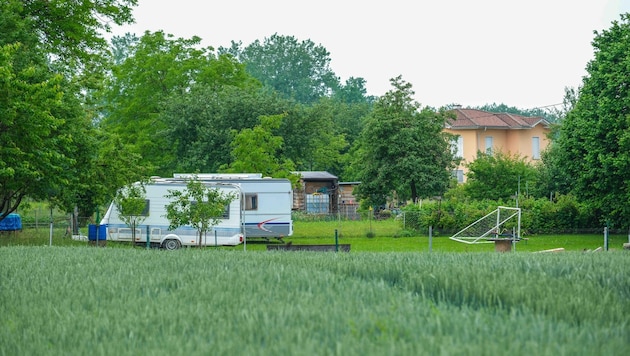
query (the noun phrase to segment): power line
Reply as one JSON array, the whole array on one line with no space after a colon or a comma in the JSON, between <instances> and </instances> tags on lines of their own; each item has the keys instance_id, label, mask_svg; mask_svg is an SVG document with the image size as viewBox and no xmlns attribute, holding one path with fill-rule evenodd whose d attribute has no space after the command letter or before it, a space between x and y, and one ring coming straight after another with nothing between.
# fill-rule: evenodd
<instances>
[{"instance_id":1,"label":"power line","mask_svg":"<svg viewBox=\"0 0 630 356\"><path fill-rule=\"evenodd\" d=\"M535 107L527 110L543 109L545 108L554 107L559 105L563 105L563 103L556 103L558 104L553 104L537 107Z\"/></svg>"}]
</instances>

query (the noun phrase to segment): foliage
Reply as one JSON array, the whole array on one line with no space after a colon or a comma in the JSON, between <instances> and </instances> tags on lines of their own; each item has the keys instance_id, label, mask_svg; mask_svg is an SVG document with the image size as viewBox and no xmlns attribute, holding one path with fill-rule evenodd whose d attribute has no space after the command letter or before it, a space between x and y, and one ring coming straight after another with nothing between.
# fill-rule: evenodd
<instances>
[{"instance_id":1,"label":"foliage","mask_svg":"<svg viewBox=\"0 0 630 356\"><path fill-rule=\"evenodd\" d=\"M255 87L249 87L243 88L227 85L216 88L208 85L195 85L189 92L175 96L171 96L165 104L161 117L169 126L165 134L175 153L177 170L187 172L218 172L221 166L230 164L231 160L233 132L253 128L260 123L260 116L289 115L292 111L292 104L273 93L267 92ZM286 137L285 130L273 133Z\"/></svg>"},{"instance_id":2,"label":"foliage","mask_svg":"<svg viewBox=\"0 0 630 356\"><path fill-rule=\"evenodd\" d=\"M560 146L554 143L559 136L562 121L571 110L574 108L578 98L578 93L576 89L572 88L565 88L565 94L561 108L552 109L559 121L551 125L551 132L548 136L552 143L541 154L541 160L536 166L538 173L538 181L536 185L529 187L534 196L541 197L548 195L561 194L570 194L573 177L564 168L560 162L561 154Z\"/></svg>"},{"instance_id":3,"label":"foliage","mask_svg":"<svg viewBox=\"0 0 630 356\"><path fill-rule=\"evenodd\" d=\"M273 135L272 130L279 128L285 115L277 115L273 116L260 116L260 124L251 129L244 129L239 132L235 130L232 131L234 138L231 143L233 160L227 167L222 167L221 171L231 173L262 173L264 177L285 178L289 178L294 186L298 183L299 177L292 173L296 170L294 164L290 159L285 159L281 161L278 157L278 152L282 149L283 141L282 137Z\"/></svg>"},{"instance_id":4,"label":"foliage","mask_svg":"<svg viewBox=\"0 0 630 356\"><path fill-rule=\"evenodd\" d=\"M105 98L103 128L118 135L126 145L130 145L154 170L155 175L171 175L178 161L177 152L179 142L187 143L186 138L174 137L165 134L176 130L169 116L163 115L165 103L171 98L185 97L194 85L207 86L215 90L223 86L234 86L243 88L254 84L253 79L245 73L244 66L238 63L230 56L216 56L211 47L199 48L201 38L176 38L159 30L153 33L147 32L138 40L130 36L114 40L117 65L113 66L112 73Z\"/></svg>"},{"instance_id":5,"label":"foliage","mask_svg":"<svg viewBox=\"0 0 630 356\"><path fill-rule=\"evenodd\" d=\"M168 229L173 230L180 226L188 225L198 230L199 246L201 246L203 241L203 236L214 226L218 224L226 208L236 197L234 194L224 193L220 189L207 186L195 177L188 181L184 190L168 190L168 194L164 197L172 201L166 205L167 217L170 224Z\"/></svg>"},{"instance_id":6,"label":"foliage","mask_svg":"<svg viewBox=\"0 0 630 356\"><path fill-rule=\"evenodd\" d=\"M602 223L606 222L616 226L627 226L630 213L630 185L628 185L628 172L630 172L630 85L628 85L628 68L630 68L630 14L621 14L621 21L614 21L609 29L596 34L592 43L594 48L594 59L587 64L588 75L584 77L577 101L562 123L560 135L555 143L558 151L555 163L564 170L571 179L570 184L571 192L579 199L588 203L593 210L597 212Z\"/></svg>"},{"instance_id":7,"label":"foliage","mask_svg":"<svg viewBox=\"0 0 630 356\"><path fill-rule=\"evenodd\" d=\"M50 58L58 68L64 68L64 73L73 73L91 75L90 71L99 67L103 60L103 55L106 50L106 42L102 35L111 30L112 25L120 25L133 22L132 11L133 6L137 5L137 0L68 1L64 0L5 0L2 5L3 11L7 9L20 17L20 22L16 28L21 32L20 36L29 33L35 36L39 42L38 46L45 53L51 54ZM18 43L21 38L13 38Z\"/></svg>"},{"instance_id":8,"label":"foliage","mask_svg":"<svg viewBox=\"0 0 630 356\"><path fill-rule=\"evenodd\" d=\"M41 66L42 58L34 58L25 67L20 61L25 54L19 51L25 47L19 44L0 46L0 140L2 144L0 148L0 218L16 210L23 198L28 195L43 197L47 190L64 182L63 167L72 166L72 158L65 155L63 149L69 143L66 135L56 136L65 125L65 121L53 115L50 111L63 106L62 77L48 72ZM54 176L57 172L61 176Z\"/></svg>"},{"instance_id":9,"label":"foliage","mask_svg":"<svg viewBox=\"0 0 630 356\"><path fill-rule=\"evenodd\" d=\"M282 129L286 147L283 154L295 162L298 170L315 171L327 171L333 174L340 169L340 163L342 159L342 152L347 148L347 142L335 122L337 104L325 98L309 106L298 105L295 111L283 122Z\"/></svg>"},{"instance_id":10,"label":"foliage","mask_svg":"<svg viewBox=\"0 0 630 356\"><path fill-rule=\"evenodd\" d=\"M338 89L334 93L333 98L347 104L372 104L376 99L375 97L367 95L367 91L366 86L367 82L364 78L356 77L351 77L346 80L345 84L340 85Z\"/></svg>"},{"instance_id":11,"label":"foliage","mask_svg":"<svg viewBox=\"0 0 630 356\"><path fill-rule=\"evenodd\" d=\"M420 109L420 104L413 100L412 84L405 82L400 76L390 80L393 88L375 102L374 109L367 118L356 154L358 177L361 183L356 192L361 198L366 200L371 204L379 205L385 203L387 197L395 191L402 200L441 195L447 190L451 177L450 171L455 165L453 153L450 148L450 136L442 131L447 117L444 112L435 112L429 108Z\"/></svg>"},{"instance_id":12,"label":"foliage","mask_svg":"<svg viewBox=\"0 0 630 356\"><path fill-rule=\"evenodd\" d=\"M481 200L486 199L497 200L501 199L506 200L510 199L517 195L521 190L525 191L526 186L536 186L537 182L537 172L536 168L527 162L524 157L517 154L502 153L501 151L490 154L478 152L475 160L467 164L469 170L467 174L467 181L465 184L465 191L471 199Z\"/></svg>"},{"instance_id":13,"label":"foliage","mask_svg":"<svg viewBox=\"0 0 630 356\"><path fill-rule=\"evenodd\" d=\"M149 216L144 214L146 207L146 189L143 181L134 184L128 185L120 189L114 200L114 203L119 213L120 219L132 229L132 241L136 241L136 226L144 221Z\"/></svg>"},{"instance_id":14,"label":"foliage","mask_svg":"<svg viewBox=\"0 0 630 356\"><path fill-rule=\"evenodd\" d=\"M93 157L97 155L98 147L94 140L96 133L91 125L88 99L90 91L99 86L98 79L104 62L103 31L107 31L112 23L121 24L131 21L131 6L136 4L136 0L111 0L70 4L66 1L48 1L38 0L20 1L11 0L0 3L0 81L0 131L2 146L0 153L0 180L1 212L5 213L17 207L25 195L50 202L69 211L77 204L93 212L94 203L89 195L84 193L100 183L86 179L93 174Z\"/></svg>"},{"instance_id":15,"label":"foliage","mask_svg":"<svg viewBox=\"0 0 630 356\"><path fill-rule=\"evenodd\" d=\"M330 67L330 54L324 47L309 40L300 41L292 36L285 36L274 34L262 41L257 40L243 48L241 43L232 42L231 48L220 48L219 53L230 53L247 66L247 71L265 85L280 93L286 97L305 104L313 103L325 96L330 96L339 85L339 81Z\"/></svg>"},{"instance_id":16,"label":"foliage","mask_svg":"<svg viewBox=\"0 0 630 356\"><path fill-rule=\"evenodd\" d=\"M410 204L402 209L405 215L403 220L399 218L399 222L403 224L405 229L413 229L419 231L426 231L431 225L435 232L442 231L449 233L453 233L467 226L497 208L501 203L489 200L460 202L453 200L425 200L417 204Z\"/></svg>"},{"instance_id":17,"label":"foliage","mask_svg":"<svg viewBox=\"0 0 630 356\"><path fill-rule=\"evenodd\" d=\"M119 65L113 67L105 106L107 114L102 123L103 129L118 134L125 144L133 145L134 151L142 156L144 160L157 169L167 167L173 159L168 143L160 132L166 131L167 123L158 120L161 104L172 92L183 92L194 82L196 72L206 60L206 51L193 48L200 43L200 38L186 39L173 39L159 30L156 34L147 32L135 43L131 43L134 47L126 50L132 54ZM160 175L167 172L157 170L155 174Z\"/></svg>"},{"instance_id":18,"label":"foliage","mask_svg":"<svg viewBox=\"0 0 630 356\"><path fill-rule=\"evenodd\" d=\"M553 233L568 233L592 229L601 230L598 226L598 222L595 218L594 214L590 211L588 205L580 202L573 195L556 195L555 200L543 199L523 199L520 206L523 210L521 225L525 231L538 234Z\"/></svg>"},{"instance_id":19,"label":"foliage","mask_svg":"<svg viewBox=\"0 0 630 356\"><path fill-rule=\"evenodd\" d=\"M277 152L278 161L295 163L295 170L325 170L341 172L344 152L348 147L344 137L350 134L353 141L360 130L360 120L369 108L363 79L357 77L347 81L345 86L334 85L337 90L334 102L322 100L312 105L303 106L278 95L279 91L267 87L261 90L256 80L245 72L245 64L251 69L250 62L238 63L236 58L244 60L249 50L235 47L231 50L221 49L216 59L210 49L197 49L194 45L198 39L176 40L160 32L154 34L146 33L140 40L130 35L114 39L115 66L107 100L103 127L119 136L126 145L130 145L154 169L153 174L169 175L174 171L196 171L215 172L234 164L231 159L234 131L255 130L260 116L286 115L280 128L274 128L274 134L285 142ZM293 39L276 36L264 44L271 47L257 50L272 52L282 47L298 45ZM326 52L323 48L312 46L305 42L305 56L325 56L313 59L314 63L327 63ZM164 84L156 85L163 76ZM326 70L314 68L318 74ZM311 102L321 97L318 93Z\"/></svg>"},{"instance_id":20,"label":"foliage","mask_svg":"<svg viewBox=\"0 0 630 356\"><path fill-rule=\"evenodd\" d=\"M573 195L556 195L554 199L526 197L519 199L519 206L522 210L521 221L521 230L523 235L535 234L570 233L601 230L593 212L589 210L588 205L578 201ZM411 204L403 208L404 220L399 219L405 229L413 229L419 231L425 231L430 226L439 231L454 233L464 228L494 210L499 206L515 206L515 201L486 199L482 200L461 200L448 198L440 201L424 201L420 204Z\"/></svg>"}]
</instances>

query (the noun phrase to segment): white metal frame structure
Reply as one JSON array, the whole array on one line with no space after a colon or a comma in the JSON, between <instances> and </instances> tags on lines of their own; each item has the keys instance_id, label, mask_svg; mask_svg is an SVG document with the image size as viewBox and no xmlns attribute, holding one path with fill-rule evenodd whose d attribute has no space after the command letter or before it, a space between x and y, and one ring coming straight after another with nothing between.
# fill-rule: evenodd
<instances>
[{"instance_id":1,"label":"white metal frame structure","mask_svg":"<svg viewBox=\"0 0 630 356\"><path fill-rule=\"evenodd\" d=\"M520 240L521 234L521 209L512 207L499 206L497 209L474 222L454 235L449 239L467 244L488 243L493 243L487 239L495 239L504 237L516 241ZM512 232L506 234L502 232L501 228L509 222L513 222L516 218L516 225L512 227Z\"/></svg>"}]
</instances>

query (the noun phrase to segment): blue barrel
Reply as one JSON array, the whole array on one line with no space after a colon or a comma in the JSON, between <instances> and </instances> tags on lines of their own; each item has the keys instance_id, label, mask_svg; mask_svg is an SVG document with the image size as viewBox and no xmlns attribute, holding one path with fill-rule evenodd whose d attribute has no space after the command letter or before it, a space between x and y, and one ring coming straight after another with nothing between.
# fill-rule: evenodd
<instances>
[{"instance_id":1,"label":"blue barrel","mask_svg":"<svg viewBox=\"0 0 630 356\"><path fill-rule=\"evenodd\" d=\"M97 234L97 226L94 224L89 224L88 227L88 240L91 241L95 241L98 239L99 241L104 240L106 240L106 232L107 226L105 225L99 225L98 230L98 237Z\"/></svg>"},{"instance_id":2,"label":"blue barrel","mask_svg":"<svg viewBox=\"0 0 630 356\"><path fill-rule=\"evenodd\" d=\"M13 231L22 230L22 224L20 215L16 213L11 213L13 214L8 214L5 218L0 221L0 231Z\"/></svg>"}]
</instances>

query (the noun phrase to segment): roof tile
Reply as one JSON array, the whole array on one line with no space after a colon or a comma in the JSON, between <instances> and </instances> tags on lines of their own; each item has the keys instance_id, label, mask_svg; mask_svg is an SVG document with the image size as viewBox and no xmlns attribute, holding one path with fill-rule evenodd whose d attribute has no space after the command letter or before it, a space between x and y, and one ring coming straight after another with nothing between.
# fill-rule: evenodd
<instances>
[{"instance_id":1,"label":"roof tile","mask_svg":"<svg viewBox=\"0 0 630 356\"><path fill-rule=\"evenodd\" d=\"M474 129L484 127L488 128L507 129L517 129L532 128L541 123L546 126L550 125L543 117L528 117L516 114L506 113L495 113L474 109L453 109L456 118L448 121L447 126L452 129Z\"/></svg>"}]
</instances>

